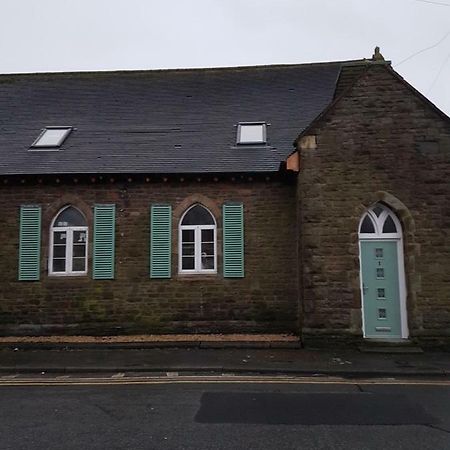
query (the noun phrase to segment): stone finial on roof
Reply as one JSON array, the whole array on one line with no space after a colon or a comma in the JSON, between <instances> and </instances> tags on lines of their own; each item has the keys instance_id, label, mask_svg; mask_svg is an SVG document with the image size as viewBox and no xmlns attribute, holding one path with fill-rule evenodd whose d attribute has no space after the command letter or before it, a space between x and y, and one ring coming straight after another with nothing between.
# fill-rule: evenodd
<instances>
[{"instance_id":1,"label":"stone finial on roof","mask_svg":"<svg viewBox=\"0 0 450 450\"><path fill-rule=\"evenodd\" d=\"M383 61L385 60L383 56L380 51L380 47L376 46L374 50L374 54L372 56L372 60L375 61Z\"/></svg>"}]
</instances>

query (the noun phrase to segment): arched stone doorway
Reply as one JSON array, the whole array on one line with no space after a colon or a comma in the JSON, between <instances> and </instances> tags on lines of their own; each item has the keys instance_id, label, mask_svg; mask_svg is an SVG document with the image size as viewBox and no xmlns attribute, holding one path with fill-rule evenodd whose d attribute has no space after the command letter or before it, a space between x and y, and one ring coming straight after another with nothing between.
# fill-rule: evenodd
<instances>
[{"instance_id":1,"label":"arched stone doorway","mask_svg":"<svg viewBox=\"0 0 450 450\"><path fill-rule=\"evenodd\" d=\"M408 332L406 302L406 291L403 246L403 240L401 224L395 214L383 204L378 203L363 214L359 229L360 269L362 300L363 333L365 338L378 339L408 339Z\"/></svg>"}]
</instances>

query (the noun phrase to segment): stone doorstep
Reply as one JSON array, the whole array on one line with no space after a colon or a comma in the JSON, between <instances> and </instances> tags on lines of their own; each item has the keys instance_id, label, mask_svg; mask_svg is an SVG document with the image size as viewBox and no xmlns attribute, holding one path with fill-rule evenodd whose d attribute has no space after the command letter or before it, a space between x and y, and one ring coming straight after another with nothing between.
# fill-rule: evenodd
<instances>
[{"instance_id":1,"label":"stone doorstep","mask_svg":"<svg viewBox=\"0 0 450 450\"><path fill-rule=\"evenodd\" d=\"M386 353L409 354L419 354L424 352L422 348L414 345L408 346L365 346L363 345L358 347L359 351L363 353Z\"/></svg>"},{"instance_id":2,"label":"stone doorstep","mask_svg":"<svg viewBox=\"0 0 450 450\"><path fill-rule=\"evenodd\" d=\"M378 340L372 339L366 339L363 344L358 347L359 351L363 353L393 353L404 354L408 353L413 354L423 353L423 349L414 342L408 339L382 339Z\"/></svg>"}]
</instances>

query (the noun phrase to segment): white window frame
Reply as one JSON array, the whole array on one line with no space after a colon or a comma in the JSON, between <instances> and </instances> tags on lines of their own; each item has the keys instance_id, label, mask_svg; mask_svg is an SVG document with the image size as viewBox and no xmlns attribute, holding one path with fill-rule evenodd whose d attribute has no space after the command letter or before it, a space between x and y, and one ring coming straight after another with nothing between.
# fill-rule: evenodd
<instances>
[{"instance_id":1,"label":"white window frame","mask_svg":"<svg viewBox=\"0 0 450 450\"><path fill-rule=\"evenodd\" d=\"M50 228L48 271L49 275L56 276L75 276L86 275L88 271L88 245L89 241L88 226L68 226L66 227L54 226L55 221L62 212L66 209L74 206L69 206L59 211L53 220L52 225ZM85 271L76 271L72 270L73 256L73 237L74 231L83 231L86 233L85 246ZM54 238L54 232L66 232L66 253L65 257L66 263L66 269L64 272L58 271L57 272L53 271Z\"/></svg>"},{"instance_id":2,"label":"white window frame","mask_svg":"<svg viewBox=\"0 0 450 450\"><path fill-rule=\"evenodd\" d=\"M180 220L178 245L179 265L179 274L217 274L217 224L214 215L204 205L198 205L206 209L213 219L214 223L213 225L181 225L186 214L194 207L199 204L195 204L185 211ZM214 250L214 269L202 269L201 264L201 260L202 256L201 247L202 242L201 239L202 230L213 230ZM194 269L182 269L182 263L183 258L182 249L182 230L194 230Z\"/></svg>"},{"instance_id":3,"label":"white window frame","mask_svg":"<svg viewBox=\"0 0 450 450\"><path fill-rule=\"evenodd\" d=\"M35 151L58 151L71 132L73 131L73 126L46 126L41 132L38 137L33 143L30 147L30 150ZM57 143L51 145L47 144L40 144L39 142L48 130L60 130L64 132L60 138Z\"/></svg>"},{"instance_id":4,"label":"white window frame","mask_svg":"<svg viewBox=\"0 0 450 450\"><path fill-rule=\"evenodd\" d=\"M378 204L367 211L361 218L358 230L360 239L402 239L402 230L401 225L397 217L392 212L382 205ZM362 233L360 230L363 222L366 216L369 216L374 226L375 232L373 233ZM393 220L397 230L395 233L383 233L383 227L386 219L389 215ZM377 206L383 209L379 216L378 216L372 211Z\"/></svg>"},{"instance_id":5,"label":"white window frame","mask_svg":"<svg viewBox=\"0 0 450 450\"><path fill-rule=\"evenodd\" d=\"M236 143L239 145L254 145L258 144L263 145L267 143L267 126L266 122L241 122L238 124L237 137ZM246 127L244 126L262 126L262 131L263 135L262 140L252 141L248 141L242 142L241 139L241 135L242 127Z\"/></svg>"}]
</instances>

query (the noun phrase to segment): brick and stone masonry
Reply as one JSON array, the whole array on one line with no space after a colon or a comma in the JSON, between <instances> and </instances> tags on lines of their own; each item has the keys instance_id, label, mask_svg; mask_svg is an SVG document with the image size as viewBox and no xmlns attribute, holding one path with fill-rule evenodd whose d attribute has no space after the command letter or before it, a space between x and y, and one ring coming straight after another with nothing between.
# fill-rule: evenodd
<instances>
[{"instance_id":1,"label":"brick and stone masonry","mask_svg":"<svg viewBox=\"0 0 450 450\"><path fill-rule=\"evenodd\" d=\"M316 148L306 145L300 151L300 170L298 186L300 244L300 296L303 310L302 331L305 341L329 341L340 337L361 338L361 302L359 267L358 224L365 210L376 202L383 202L396 213L403 227L409 332L412 338L450 342L450 128L448 122L384 66L372 66L359 80L307 134L316 138Z\"/></svg>"},{"instance_id":2,"label":"brick and stone masonry","mask_svg":"<svg viewBox=\"0 0 450 450\"><path fill-rule=\"evenodd\" d=\"M306 344L318 341L334 344L339 340L361 340L362 334L358 225L366 209L377 202L383 202L396 213L402 225L406 276L408 325L411 337L426 342L450 342L450 128L448 120L402 81L386 64L370 64L349 91L338 91L342 97L311 126L299 142L300 170L293 183L285 175L236 178L222 176L216 181L211 177L184 179L169 175L167 181L155 176L147 183L144 176L104 176L103 180L75 175L68 177L43 177L8 178L2 179L0 190L0 333L5 334L88 334L184 332L291 332L301 334ZM49 226L56 213L68 203L77 207L87 216L90 232L89 275L80 277L49 277L47 271ZM218 226L218 274L210 276L178 275L178 222L184 211L195 202L203 203L215 216ZM37 282L17 282L19 207L23 204L40 204L43 212L42 235L41 280ZM96 203L114 203L116 207L116 271L114 280L100 281L92 279L92 206ZM227 279L222 276L222 204L228 201L243 201L245 218L245 279ZM172 204L172 279L160 280L149 279L149 210L152 203Z\"/></svg>"},{"instance_id":3,"label":"brick and stone masonry","mask_svg":"<svg viewBox=\"0 0 450 450\"><path fill-rule=\"evenodd\" d=\"M296 201L295 184L284 181L240 179L191 181L172 178L146 183L145 178L135 176L131 182L119 176L113 184L108 176L101 182L92 183L90 178L73 183L73 177L61 177L58 185L53 177L40 183L29 179L23 184L10 182L1 187L0 250L0 333L5 334L94 334L184 332L298 332ZM51 222L59 210L69 203L81 210L87 218L89 226L89 271L87 276L53 277L48 275L48 241ZM178 275L178 222L184 211L195 202L201 203L213 213L218 225L218 275ZM116 207L116 262L115 280L92 280L92 206L96 203L114 203ZM17 281L19 222L19 208L20 204L40 204L42 209L41 280L36 282ZM245 224L245 279L224 278L222 274L222 204L228 201L243 201ZM172 234L172 279L149 279L149 210L152 203L168 203L173 207Z\"/></svg>"}]
</instances>

